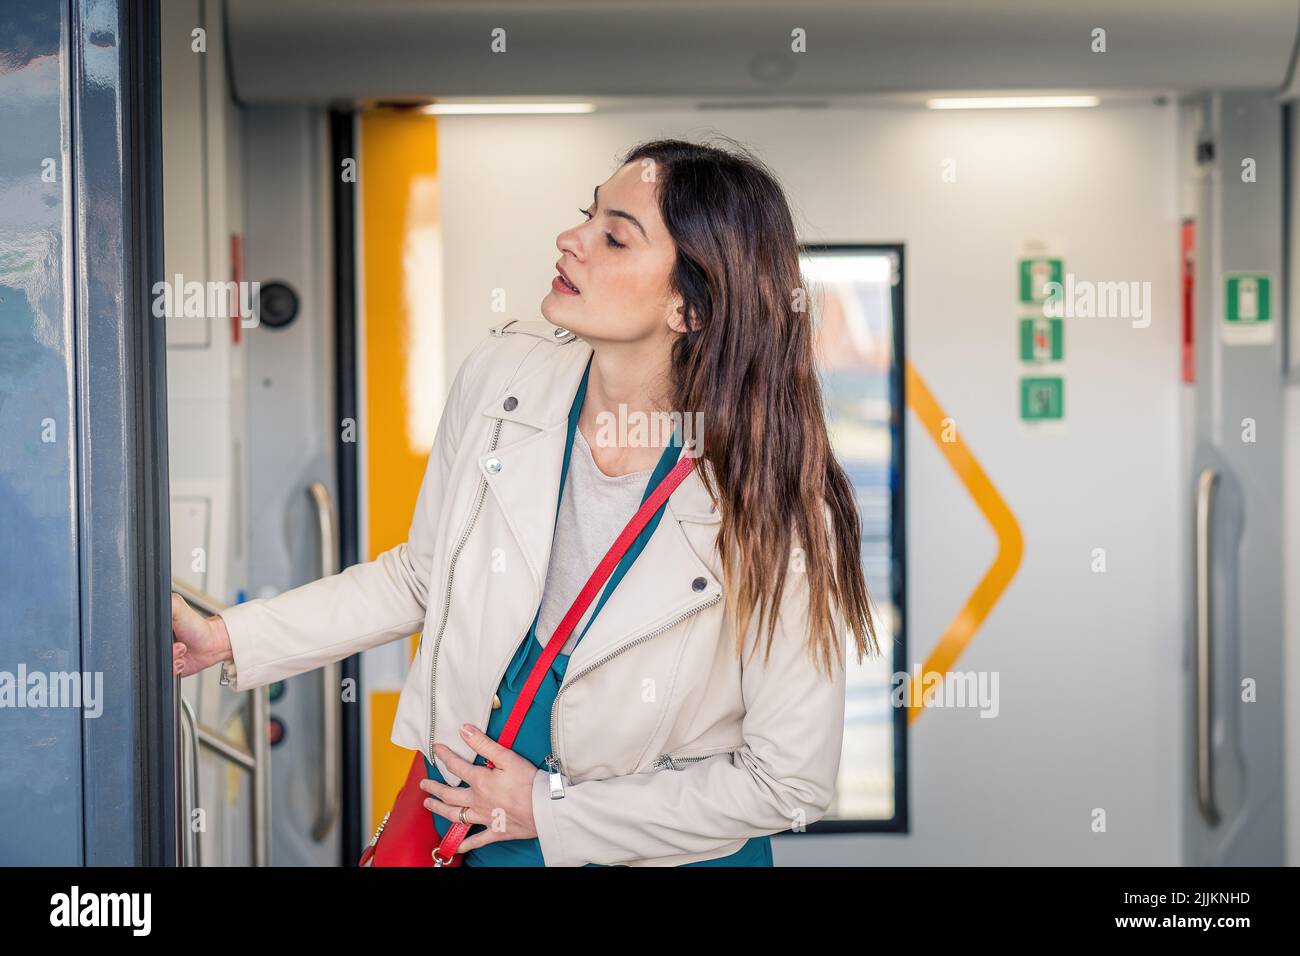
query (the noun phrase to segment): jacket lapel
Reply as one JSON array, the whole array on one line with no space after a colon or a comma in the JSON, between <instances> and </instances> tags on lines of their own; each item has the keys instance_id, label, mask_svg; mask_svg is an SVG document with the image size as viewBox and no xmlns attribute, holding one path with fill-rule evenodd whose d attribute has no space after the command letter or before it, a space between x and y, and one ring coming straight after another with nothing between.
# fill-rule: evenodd
<instances>
[{"instance_id":1,"label":"jacket lapel","mask_svg":"<svg viewBox=\"0 0 1300 956\"><path fill-rule=\"evenodd\" d=\"M679 521L667 512L572 654L565 679L572 679L588 665L691 612L714 602L722 593L720 583L691 547ZM683 485L695 478L693 471Z\"/></svg>"},{"instance_id":2,"label":"jacket lapel","mask_svg":"<svg viewBox=\"0 0 1300 956\"><path fill-rule=\"evenodd\" d=\"M581 340L557 348L549 359L513 382L479 413L486 417L502 420L502 428L513 422L529 427L509 429L511 437L479 455L479 468L527 562L533 595L530 602L534 609L540 601L553 537L557 500L567 432L567 415L592 349Z\"/></svg>"},{"instance_id":3,"label":"jacket lapel","mask_svg":"<svg viewBox=\"0 0 1300 956\"><path fill-rule=\"evenodd\" d=\"M513 427L511 438L479 456L478 466L528 565L530 589L527 604L532 614L540 604L550 557L567 431L567 416L592 350L588 343L578 340L557 348L534 369L523 374L479 412L483 416L528 426L520 437ZM685 522L716 524L721 520L698 475L699 463L669 498L667 509L658 526L573 653L569 673L601 655L721 595L721 585L692 548L681 525Z\"/></svg>"}]
</instances>

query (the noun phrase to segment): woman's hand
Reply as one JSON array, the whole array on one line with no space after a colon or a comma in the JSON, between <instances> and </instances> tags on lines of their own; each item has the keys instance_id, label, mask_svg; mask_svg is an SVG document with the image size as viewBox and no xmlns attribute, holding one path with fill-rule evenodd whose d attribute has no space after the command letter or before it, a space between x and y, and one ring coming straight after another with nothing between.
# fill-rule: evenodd
<instances>
[{"instance_id":1,"label":"woman's hand","mask_svg":"<svg viewBox=\"0 0 1300 956\"><path fill-rule=\"evenodd\" d=\"M466 820L469 824L483 824L489 829L467 836L456 851L462 853L499 840L527 839L537 836L532 809L532 791L538 768L525 758L498 743L476 728L466 724L461 727L461 734L475 752L491 762L492 767L480 766L466 761L441 743L434 746L437 754L454 774L468 782L469 786L453 786L426 778L419 783L422 788L434 796L424 801L425 807L453 822L459 822L460 809L467 806Z\"/></svg>"},{"instance_id":2,"label":"woman's hand","mask_svg":"<svg viewBox=\"0 0 1300 956\"><path fill-rule=\"evenodd\" d=\"M191 676L219 662L233 660L228 632L221 617L202 618L180 595L172 592L173 673L182 677Z\"/></svg>"}]
</instances>

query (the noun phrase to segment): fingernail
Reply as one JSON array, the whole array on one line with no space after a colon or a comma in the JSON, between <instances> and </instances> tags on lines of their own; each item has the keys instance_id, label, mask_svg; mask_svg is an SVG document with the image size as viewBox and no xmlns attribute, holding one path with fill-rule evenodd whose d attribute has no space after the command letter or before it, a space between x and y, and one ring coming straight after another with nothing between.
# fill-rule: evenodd
<instances>
[{"instance_id":1,"label":"fingernail","mask_svg":"<svg viewBox=\"0 0 1300 956\"><path fill-rule=\"evenodd\" d=\"M463 737L468 738L473 734L474 729L470 724L461 725L460 732Z\"/></svg>"}]
</instances>

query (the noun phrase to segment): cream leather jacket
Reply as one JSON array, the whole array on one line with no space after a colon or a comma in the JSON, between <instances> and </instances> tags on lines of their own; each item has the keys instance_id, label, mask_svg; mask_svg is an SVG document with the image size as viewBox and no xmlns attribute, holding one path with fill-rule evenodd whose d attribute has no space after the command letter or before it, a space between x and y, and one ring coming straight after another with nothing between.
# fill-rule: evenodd
<instances>
[{"instance_id":1,"label":"cream leather jacket","mask_svg":"<svg viewBox=\"0 0 1300 956\"><path fill-rule=\"evenodd\" d=\"M540 844L548 867L586 864L673 865L727 856L751 837L795 829L822 817L831 802L841 754L845 697L843 638L833 681L818 672L806 651L807 592L798 573L789 572L770 659L748 655L758 630L751 622L742 666L724 610L720 560L714 550L720 516L694 469L671 496L662 521L573 653L551 715L552 764L534 778L533 807ZM454 380L432 449L407 540L371 561L271 598L251 601L224 612L235 659L227 671L238 691L306 672L375 646L421 632L419 647L401 694L390 740L434 758L432 743L441 742L471 762L475 755L456 731L462 722L486 727L493 695L540 603L551 547L568 412L592 347L571 333L538 319L499 325L467 358ZM445 779L455 786L461 780L437 759Z\"/></svg>"}]
</instances>

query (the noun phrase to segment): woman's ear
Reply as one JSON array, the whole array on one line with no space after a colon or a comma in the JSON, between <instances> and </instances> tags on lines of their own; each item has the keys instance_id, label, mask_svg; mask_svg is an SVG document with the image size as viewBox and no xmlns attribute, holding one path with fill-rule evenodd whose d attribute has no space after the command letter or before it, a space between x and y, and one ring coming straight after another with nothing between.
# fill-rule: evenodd
<instances>
[{"instance_id":1,"label":"woman's ear","mask_svg":"<svg viewBox=\"0 0 1300 956\"><path fill-rule=\"evenodd\" d=\"M675 297L673 301L673 311L669 313L668 322L670 328L679 333L685 334L688 330L687 322L685 317L686 307L680 297Z\"/></svg>"}]
</instances>

